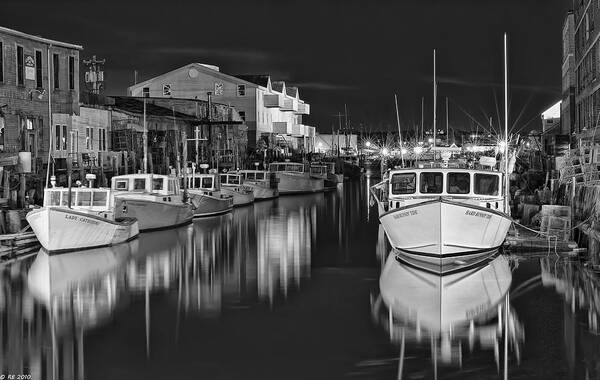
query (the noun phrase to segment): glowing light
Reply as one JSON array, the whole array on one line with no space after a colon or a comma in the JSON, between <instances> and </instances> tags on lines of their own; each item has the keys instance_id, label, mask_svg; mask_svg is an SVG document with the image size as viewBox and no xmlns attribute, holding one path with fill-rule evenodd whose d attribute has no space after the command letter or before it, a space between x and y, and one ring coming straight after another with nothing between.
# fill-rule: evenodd
<instances>
[{"instance_id":1,"label":"glowing light","mask_svg":"<svg viewBox=\"0 0 600 380\"><path fill-rule=\"evenodd\" d=\"M384 156L388 156L389 154L389 150L387 148L383 148L381 152L382 155Z\"/></svg>"},{"instance_id":2,"label":"glowing light","mask_svg":"<svg viewBox=\"0 0 600 380\"><path fill-rule=\"evenodd\" d=\"M526 145L527 148L529 148L531 144L529 143L531 142L527 142Z\"/></svg>"},{"instance_id":3,"label":"glowing light","mask_svg":"<svg viewBox=\"0 0 600 380\"><path fill-rule=\"evenodd\" d=\"M430 144L433 143L434 139L433 141L433 138L429 138L428 141Z\"/></svg>"},{"instance_id":4,"label":"glowing light","mask_svg":"<svg viewBox=\"0 0 600 380\"><path fill-rule=\"evenodd\" d=\"M500 149L504 149L506 146L506 142L505 140L501 140L498 142L498 146Z\"/></svg>"},{"instance_id":5,"label":"glowing light","mask_svg":"<svg viewBox=\"0 0 600 380\"><path fill-rule=\"evenodd\" d=\"M368 141L365 143L366 147L370 147L371 146L371 142L369 141Z\"/></svg>"},{"instance_id":6,"label":"glowing light","mask_svg":"<svg viewBox=\"0 0 600 380\"><path fill-rule=\"evenodd\" d=\"M406 148L402 148L401 150L401 154L404 155L406 155L408 152Z\"/></svg>"},{"instance_id":7,"label":"glowing light","mask_svg":"<svg viewBox=\"0 0 600 380\"><path fill-rule=\"evenodd\" d=\"M418 146L414 148L414 153L418 155L422 153L423 152L423 148L419 146Z\"/></svg>"}]
</instances>

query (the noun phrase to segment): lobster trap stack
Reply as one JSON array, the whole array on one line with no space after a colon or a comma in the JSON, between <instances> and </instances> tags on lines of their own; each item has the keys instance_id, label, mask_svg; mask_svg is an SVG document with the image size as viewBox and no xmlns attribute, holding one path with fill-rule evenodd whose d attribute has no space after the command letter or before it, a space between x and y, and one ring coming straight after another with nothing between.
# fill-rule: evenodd
<instances>
[{"instance_id":1,"label":"lobster trap stack","mask_svg":"<svg viewBox=\"0 0 600 380\"><path fill-rule=\"evenodd\" d=\"M542 205L540 232L550 237L554 237L560 241L567 241L570 239L571 227L571 210L570 206Z\"/></svg>"}]
</instances>

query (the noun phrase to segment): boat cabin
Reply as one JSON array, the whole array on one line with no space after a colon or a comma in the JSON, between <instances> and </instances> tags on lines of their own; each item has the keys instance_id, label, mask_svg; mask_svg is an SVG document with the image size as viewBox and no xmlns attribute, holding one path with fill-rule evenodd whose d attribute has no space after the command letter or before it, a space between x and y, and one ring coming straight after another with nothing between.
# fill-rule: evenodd
<instances>
[{"instance_id":1,"label":"boat cabin","mask_svg":"<svg viewBox=\"0 0 600 380\"><path fill-rule=\"evenodd\" d=\"M105 211L111 209L111 190L106 188L71 187L71 208L76 209L85 209L93 211ZM44 207L69 207L69 189L62 187L56 187L54 188L48 188L44 190Z\"/></svg>"},{"instance_id":2,"label":"boat cabin","mask_svg":"<svg viewBox=\"0 0 600 380\"><path fill-rule=\"evenodd\" d=\"M221 185L223 185L238 186L243 184L244 178L242 174L232 173L225 173L220 175L220 179Z\"/></svg>"},{"instance_id":3,"label":"boat cabin","mask_svg":"<svg viewBox=\"0 0 600 380\"><path fill-rule=\"evenodd\" d=\"M187 184L186 188L192 190L199 190L207 192L220 191L220 184L218 175L210 173L208 174L197 174L189 175L185 178L181 179L183 185L186 180Z\"/></svg>"},{"instance_id":4,"label":"boat cabin","mask_svg":"<svg viewBox=\"0 0 600 380\"><path fill-rule=\"evenodd\" d=\"M136 192L154 194L166 196L180 194L180 189L179 184L176 178L164 175L150 174L132 174L113 177L112 180L111 189L116 191L131 192Z\"/></svg>"},{"instance_id":5,"label":"boat cabin","mask_svg":"<svg viewBox=\"0 0 600 380\"><path fill-rule=\"evenodd\" d=\"M322 164L311 164L310 169L310 175L313 177L327 179L328 172L328 168L326 165Z\"/></svg>"},{"instance_id":6,"label":"boat cabin","mask_svg":"<svg viewBox=\"0 0 600 380\"><path fill-rule=\"evenodd\" d=\"M502 198L502 172L471 170L449 169L403 169L401 170L394 170L389 173L389 191L388 195L390 199L409 197L421 197L438 196L484 198Z\"/></svg>"},{"instance_id":7,"label":"boat cabin","mask_svg":"<svg viewBox=\"0 0 600 380\"><path fill-rule=\"evenodd\" d=\"M277 163L273 163L269 164L269 171L274 172L283 172L300 173L304 173L305 171L304 164L300 163L288 162L279 162Z\"/></svg>"},{"instance_id":8,"label":"boat cabin","mask_svg":"<svg viewBox=\"0 0 600 380\"><path fill-rule=\"evenodd\" d=\"M255 170L242 170L238 173L243 176L244 181L256 182L257 181L263 181L268 179L270 173L265 171Z\"/></svg>"}]
</instances>

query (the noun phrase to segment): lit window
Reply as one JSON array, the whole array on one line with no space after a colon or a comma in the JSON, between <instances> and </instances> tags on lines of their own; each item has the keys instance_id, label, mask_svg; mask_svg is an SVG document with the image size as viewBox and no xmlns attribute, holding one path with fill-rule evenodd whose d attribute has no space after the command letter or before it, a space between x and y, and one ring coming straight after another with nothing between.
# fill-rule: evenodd
<instances>
[{"instance_id":1,"label":"lit window","mask_svg":"<svg viewBox=\"0 0 600 380\"><path fill-rule=\"evenodd\" d=\"M245 96L246 94L246 86L243 84L239 84L241 85L237 85L237 92L238 96Z\"/></svg>"}]
</instances>

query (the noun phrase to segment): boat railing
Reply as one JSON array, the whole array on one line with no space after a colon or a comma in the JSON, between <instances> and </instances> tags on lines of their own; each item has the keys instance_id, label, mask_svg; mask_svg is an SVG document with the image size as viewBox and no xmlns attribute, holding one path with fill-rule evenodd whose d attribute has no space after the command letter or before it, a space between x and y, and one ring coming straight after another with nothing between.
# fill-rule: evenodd
<instances>
[{"instance_id":1,"label":"boat railing","mask_svg":"<svg viewBox=\"0 0 600 380\"><path fill-rule=\"evenodd\" d=\"M404 168L417 169L448 169L446 168L455 169L462 169L477 170L497 172L498 171L495 167L491 167L486 165L482 165L476 162L459 162L429 161L425 162L419 162L416 166L406 167ZM396 167L399 169L402 167Z\"/></svg>"}]
</instances>

